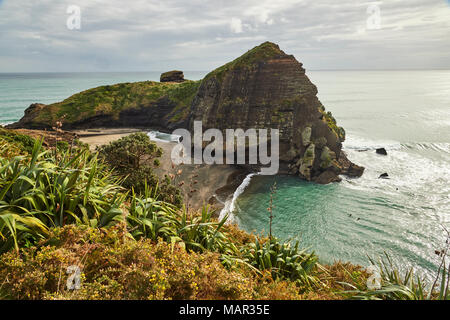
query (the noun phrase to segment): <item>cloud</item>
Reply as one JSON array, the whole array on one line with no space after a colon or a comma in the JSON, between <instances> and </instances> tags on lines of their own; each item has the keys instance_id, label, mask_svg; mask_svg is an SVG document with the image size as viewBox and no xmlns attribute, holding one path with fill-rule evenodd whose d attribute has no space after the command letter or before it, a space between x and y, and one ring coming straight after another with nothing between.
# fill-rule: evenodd
<instances>
[{"instance_id":1,"label":"cloud","mask_svg":"<svg viewBox=\"0 0 450 320\"><path fill-rule=\"evenodd\" d=\"M335 69L450 68L450 6L443 0L411 0L407 1L395 0L379 2L381 22L380 29L367 30L368 2L353 0L239 0L192 0L188 2L181 0L52 0L29 1L25 0L4 0L0 8L0 72L32 71L162 71L176 67L186 70L210 70L231 60L262 42L268 40L278 43L285 52L295 55L309 69ZM74 4L81 8L81 30L68 30L67 25L67 7Z\"/></svg>"},{"instance_id":2,"label":"cloud","mask_svg":"<svg viewBox=\"0 0 450 320\"><path fill-rule=\"evenodd\" d=\"M234 33L242 33L243 31L242 21L240 19L236 18L232 18L230 24L231 31Z\"/></svg>"}]
</instances>

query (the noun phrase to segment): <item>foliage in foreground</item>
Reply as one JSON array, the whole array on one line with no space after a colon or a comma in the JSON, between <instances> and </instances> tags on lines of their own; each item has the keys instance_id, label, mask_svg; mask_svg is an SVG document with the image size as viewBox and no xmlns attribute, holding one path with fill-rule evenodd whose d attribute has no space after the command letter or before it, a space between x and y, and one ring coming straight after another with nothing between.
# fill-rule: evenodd
<instances>
[{"instance_id":1,"label":"foliage in foreground","mask_svg":"<svg viewBox=\"0 0 450 320\"><path fill-rule=\"evenodd\" d=\"M17 148L19 153L23 154L25 152L31 153L34 145L34 139L27 135L17 133L11 130L3 129L5 128L0 128L0 144L5 148Z\"/></svg>"},{"instance_id":2,"label":"foliage in foreground","mask_svg":"<svg viewBox=\"0 0 450 320\"><path fill-rule=\"evenodd\" d=\"M221 221L214 220L211 212L206 206L200 214L190 213L164 201L158 200L158 189L152 192L145 183L144 191L140 196L133 193L129 196L119 184L120 182L105 166L86 150L73 154L67 152L59 155L58 160L54 159L54 154L41 150L41 142L37 141L27 162L23 157L15 157L11 159L0 158L1 191L0 196L0 252L6 252L13 248L18 253L20 248L33 247L41 240L49 239L52 229L72 224L107 230L121 221L126 221L127 235L136 240L149 239L155 242L162 240L170 244L172 248L176 245L191 253L196 252L200 253L213 252L220 254L220 262L230 270L243 267L248 268L261 275L264 270L272 271L277 269L260 264L252 254L252 247L244 246L233 241L224 228L226 218ZM280 279L302 280L310 278L301 278L298 270L302 270L302 276L311 270L303 270L303 266L300 262L296 268L274 271ZM272 240L271 245L282 249L284 258L293 260L291 265L299 262L304 253L293 250ZM315 257L308 268L315 265Z\"/></svg>"},{"instance_id":3,"label":"foliage in foreground","mask_svg":"<svg viewBox=\"0 0 450 320\"><path fill-rule=\"evenodd\" d=\"M178 243L189 251L202 252L207 250L220 253L233 254L238 251L234 245L221 230L226 220L226 218L219 222L212 219L212 213L208 207L204 207L200 215L190 215L184 210L179 210L174 206L162 201L155 200L155 197L151 197L150 191L146 190L144 198L133 197L131 203L128 214L126 218L132 236L138 240L143 238L147 238L155 241L162 239L173 244Z\"/></svg>"},{"instance_id":4,"label":"foliage in foreground","mask_svg":"<svg viewBox=\"0 0 450 320\"><path fill-rule=\"evenodd\" d=\"M145 181L143 193L129 193L119 185L121 181L87 150L61 153L56 159L52 152L42 151L41 143L36 142L30 155L23 157L10 156L19 149L6 145L0 146L0 151L5 151L0 158L0 251L6 253L0 254L0 298L31 299L334 299L341 298L376 299L448 299L448 269L445 264L446 250L443 256L440 283L427 290L421 280L415 280L411 271L402 278L392 264L380 264L382 287L377 290L367 290L367 274L361 267L338 263L323 267L317 264L317 256L276 238L264 239L257 238L213 218L207 207L199 213L192 213L159 199L158 188L151 190ZM71 291L66 288L67 268L74 265L82 269L82 286L80 290Z\"/></svg>"},{"instance_id":5,"label":"foliage in foreground","mask_svg":"<svg viewBox=\"0 0 450 320\"><path fill-rule=\"evenodd\" d=\"M32 152L30 160L25 162L23 157L15 157L11 159L0 158L0 252L5 252L14 246L17 251L21 245L29 245L45 237L48 233L49 228L62 226L73 223L88 225L94 227L103 227L111 225L123 215L120 208L125 198L122 188L118 185L118 181L107 168L84 150L71 158L68 152L62 155L60 160L56 161L48 151L42 151L41 142L37 141Z\"/></svg>"},{"instance_id":6,"label":"foliage in foreground","mask_svg":"<svg viewBox=\"0 0 450 320\"><path fill-rule=\"evenodd\" d=\"M136 241L129 238L123 225L111 228L106 233L94 228L69 226L53 229L48 239L40 242L37 246L22 250L20 257L12 251L0 256L0 279L4 279L0 286L0 295L7 299L267 299L278 298L296 299L300 298L295 284L290 282L274 282L269 275L258 277L248 269L241 267L231 271L221 264L217 254L207 251L203 253L187 252L183 247L160 241L156 243L147 239ZM81 288L77 290L68 290L66 284L68 277L65 270L72 265L79 266L81 270Z\"/></svg>"},{"instance_id":7,"label":"foliage in foreground","mask_svg":"<svg viewBox=\"0 0 450 320\"><path fill-rule=\"evenodd\" d=\"M287 279L291 281L297 281L302 286L306 286L310 288L317 284L318 280L313 274L318 258L314 253L309 253L304 250L299 249L299 242L297 241L293 246L289 243L284 243L273 237L262 244L258 239L243 248L244 259L259 270L270 270L274 279Z\"/></svg>"},{"instance_id":8,"label":"foliage in foreground","mask_svg":"<svg viewBox=\"0 0 450 320\"><path fill-rule=\"evenodd\" d=\"M347 284L354 289L349 292L353 299L372 300L450 300L449 284L450 282L450 270L445 266L446 255L443 256L441 266L437 272L436 277L433 282L428 285L425 280L415 276L413 267L411 268L402 275L398 268L394 265L388 254L384 254L386 259L380 259L377 264L373 259L369 259L373 266L378 265L380 279L379 288L373 289L369 289L364 285L353 282L353 284Z\"/></svg>"}]
</instances>

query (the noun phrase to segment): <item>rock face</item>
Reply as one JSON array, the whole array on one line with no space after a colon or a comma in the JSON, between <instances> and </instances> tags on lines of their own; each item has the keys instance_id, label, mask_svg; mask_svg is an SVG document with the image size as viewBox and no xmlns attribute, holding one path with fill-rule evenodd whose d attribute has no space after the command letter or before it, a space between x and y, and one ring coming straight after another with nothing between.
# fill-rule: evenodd
<instances>
[{"instance_id":1,"label":"rock face","mask_svg":"<svg viewBox=\"0 0 450 320\"><path fill-rule=\"evenodd\" d=\"M224 129L230 128L257 129L278 128L280 132L280 173L287 173L297 175L303 179L320 183L326 183L339 180L338 174L346 174L352 176L360 176L364 169L351 163L340 149L345 138L345 131L337 125L331 113L327 112L317 97L317 88L306 75L302 65L291 55L286 54L275 44L267 42L247 52L239 58L211 72L203 80L191 106L190 125L191 130L195 120L201 120L204 130L211 128Z\"/></svg>"},{"instance_id":2,"label":"rock face","mask_svg":"<svg viewBox=\"0 0 450 320\"><path fill-rule=\"evenodd\" d=\"M10 127L40 128L51 128L55 121L64 116L63 129L75 129L104 126L109 127L150 127L169 132L177 128L187 128L192 130L194 121L201 119L204 131L210 128L224 129L280 129L280 173L296 175L305 180L326 183L340 181L339 175L361 176L365 168L352 164L341 150L345 135L344 129L338 126L331 113L327 112L317 97L317 88L305 74L305 69L294 57L283 52L276 44L265 42L233 61L211 72L202 81L185 81L181 71L173 71L161 75L161 82L149 82L121 84L96 88L75 95L59 103L48 105L35 104L25 111L25 117Z\"/></svg>"},{"instance_id":3,"label":"rock face","mask_svg":"<svg viewBox=\"0 0 450 320\"><path fill-rule=\"evenodd\" d=\"M182 71L174 70L172 71L166 72L161 74L160 78L160 82L183 82L185 81L183 72Z\"/></svg>"}]
</instances>

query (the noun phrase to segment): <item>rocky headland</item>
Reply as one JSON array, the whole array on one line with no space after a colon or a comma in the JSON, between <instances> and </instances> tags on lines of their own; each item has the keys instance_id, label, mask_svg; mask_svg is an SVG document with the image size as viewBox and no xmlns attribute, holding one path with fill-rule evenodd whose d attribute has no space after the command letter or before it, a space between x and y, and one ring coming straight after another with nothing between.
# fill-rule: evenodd
<instances>
[{"instance_id":1,"label":"rocky headland","mask_svg":"<svg viewBox=\"0 0 450 320\"><path fill-rule=\"evenodd\" d=\"M345 132L317 98L317 88L306 75L301 63L296 60L294 56L286 54L274 43L266 42L249 51L235 60L213 71L200 81L185 80L181 71L174 71L161 75L161 82L150 81L103 86L78 93L61 102L48 105L33 104L26 110L23 118L17 123L10 125L11 128L52 129L57 121L61 121L64 130L76 130L100 127L115 128L131 127L136 128L150 128L166 132L170 132L177 128L193 129L193 122L201 119L204 130L209 128L226 129L263 129L274 128L280 130L280 174L296 175L303 179L323 184L340 180L339 175L343 174L353 177L361 176L365 169L350 162L342 150L342 143L345 139Z\"/></svg>"}]
</instances>

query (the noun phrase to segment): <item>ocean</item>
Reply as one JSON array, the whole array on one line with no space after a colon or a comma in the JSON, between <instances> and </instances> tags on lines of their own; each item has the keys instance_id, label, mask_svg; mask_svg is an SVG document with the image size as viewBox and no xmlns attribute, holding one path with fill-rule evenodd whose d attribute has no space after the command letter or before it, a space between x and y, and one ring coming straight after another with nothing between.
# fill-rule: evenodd
<instances>
[{"instance_id":1,"label":"ocean","mask_svg":"<svg viewBox=\"0 0 450 320\"><path fill-rule=\"evenodd\" d=\"M280 238L296 240L318 254L322 263L331 263L337 260L369 265L368 256L376 258L388 253L396 265L403 269L414 266L422 276L429 278L437 268L439 257L433 252L442 248L445 240L442 226L450 227L450 71L307 71L307 75L318 88L318 96L328 111L332 112L339 125L344 127L347 133L344 150L352 161L366 168L364 176L354 179L344 178L341 183L318 185L302 181L295 177L281 176L274 177L253 175L248 177L236 192L230 205L234 221L244 230L267 234L269 223L267 208L269 204L269 189L276 181L277 191L274 197L274 209L273 234ZM18 120L29 105L35 102L50 103L62 100L77 92L101 85L146 80L159 80L159 72L141 73L92 73L0 74L0 123L10 123ZM185 72L185 77L194 80L202 78L207 72ZM379 147L387 148L388 156L377 155L374 150ZM389 173L389 179L378 179L383 172Z\"/></svg>"}]
</instances>

